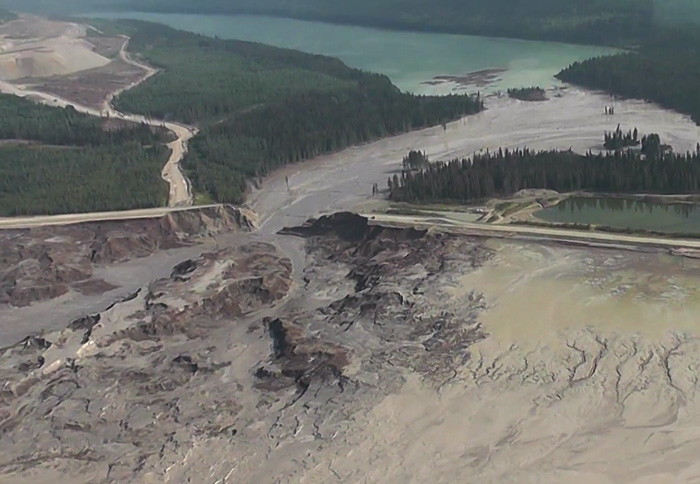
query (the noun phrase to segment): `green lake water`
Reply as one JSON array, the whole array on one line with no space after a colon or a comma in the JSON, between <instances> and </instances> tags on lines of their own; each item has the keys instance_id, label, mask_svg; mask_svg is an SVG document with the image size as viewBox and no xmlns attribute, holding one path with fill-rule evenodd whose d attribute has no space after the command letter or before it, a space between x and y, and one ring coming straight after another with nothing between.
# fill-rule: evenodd
<instances>
[{"instance_id":1,"label":"green lake water","mask_svg":"<svg viewBox=\"0 0 700 484\"><path fill-rule=\"evenodd\" d=\"M563 201L556 206L547 208L535 214L536 218L549 222L564 223L590 224L637 230L646 230L670 233L677 233L700 234L700 206L693 204L663 204L641 201L607 198L572 197Z\"/></svg>"},{"instance_id":2,"label":"green lake water","mask_svg":"<svg viewBox=\"0 0 700 484\"><path fill-rule=\"evenodd\" d=\"M487 86L471 86L464 88L469 92L480 91L486 93L509 88L537 85L546 88L560 85L553 75L572 62L596 56L614 53L614 49L556 43L457 35L394 31L279 18L252 16L229 16L182 14L157 14L135 12L99 13L90 16L106 18L132 18L162 23L180 29L223 38L247 40L340 58L349 66L387 75L401 90L425 94L438 94L461 91L454 83L432 86L425 84L438 76L457 76L487 69L505 69Z\"/></svg>"}]
</instances>

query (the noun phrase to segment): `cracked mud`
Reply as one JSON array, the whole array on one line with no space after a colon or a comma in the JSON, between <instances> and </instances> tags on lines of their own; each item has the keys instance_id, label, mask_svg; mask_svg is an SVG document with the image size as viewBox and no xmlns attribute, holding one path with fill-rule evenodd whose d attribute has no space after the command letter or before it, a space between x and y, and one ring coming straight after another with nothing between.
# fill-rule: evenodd
<instances>
[{"instance_id":1,"label":"cracked mud","mask_svg":"<svg viewBox=\"0 0 700 484\"><path fill-rule=\"evenodd\" d=\"M358 482L605 483L690 482L699 472L696 456L700 449L696 316L700 307L700 262L661 254L476 238L413 229L376 226L356 214L340 213L288 229L267 241L251 236L173 264L169 274L141 287L107 309L66 321L62 329L30 336L0 348L0 479L3 483L82 482L354 483ZM303 254L294 253L295 241L303 246Z\"/></svg>"}]
</instances>

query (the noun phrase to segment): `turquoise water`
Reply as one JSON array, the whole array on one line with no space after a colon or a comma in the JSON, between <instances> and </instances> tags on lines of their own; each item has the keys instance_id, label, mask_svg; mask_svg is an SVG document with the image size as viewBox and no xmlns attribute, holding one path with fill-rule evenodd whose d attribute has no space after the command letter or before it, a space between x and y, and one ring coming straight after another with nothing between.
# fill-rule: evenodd
<instances>
[{"instance_id":1,"label":"turquoise water","mask_svg":"<svg viewBox=\"0 0 700 484\"><path fill-rule=\"evenodd\" d=\"M110 14L100 13L92 16L106 18L132 18L163 23L179 29L225 38L246 40L336 57L353 67L385 74L402 90L425 94L434 94L461 91L454 83L433 86L422 84L439 75L461 75L486 69L506 69L497 79L486 87L468 86L467 91L492 92L509 88L536 85L547 88L560 85L553 75L572 62L615 52L614 49L547 42L538 42L459 35L404 32L269 17L178 14L156 14L133 12L122 12Z\"/></svg>"},{"instance_id":2,"label":"turquoise water","mask_svg":"<svg viewBox=\"0 0 700 484\"><path fill-rule=\"evenodd\" d=\"M563 201L554 207L550 207L536 213L537 218L548 222L565 223L590 224L637 230L646 230L670 233L677 233L700 234L700 206L692 204L662 204L640 201L620 199L573 197Z\"/></svg>"}]
</instances>

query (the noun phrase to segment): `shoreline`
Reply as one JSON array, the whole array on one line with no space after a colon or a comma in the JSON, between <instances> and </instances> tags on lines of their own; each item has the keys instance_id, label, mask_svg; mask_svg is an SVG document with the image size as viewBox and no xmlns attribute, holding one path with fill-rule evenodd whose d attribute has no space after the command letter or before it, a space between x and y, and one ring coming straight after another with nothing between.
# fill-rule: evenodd
<instances>
[{"instance_id":1,"label":"shoreline","mask_svg":"<svg viewBox=\"0 0 700 484\"><path fill-rule=\"evenodd\" d=\"M496 198L472 204L430 203L422 204L398 202L390 203L388 207L372 214L425 217L441 217L460 214L461 218L456 216L450 219L457 220L465 219L463 214L472 214L475 219L470 221L488 226L493 225L507 226L514 225L570 230L627 235L636 235L680 239L700 239L700 233L677 231L665 231L650 229L638 229L620 226L579 222L557 222L538 218L537 214L541 211L558 205L571 198L606 199L647 203L663 206L683 205L700 207L700 194L647 194L639 193L633 194L594 192L574 192L560 193L548 190L527 189L506 198Z\"/></svg>"}]
</instances>

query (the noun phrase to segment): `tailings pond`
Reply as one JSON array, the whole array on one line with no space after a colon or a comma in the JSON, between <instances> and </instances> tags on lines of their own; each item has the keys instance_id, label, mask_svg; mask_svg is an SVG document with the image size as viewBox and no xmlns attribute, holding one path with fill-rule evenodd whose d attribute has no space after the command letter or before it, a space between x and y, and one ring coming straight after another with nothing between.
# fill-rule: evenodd
<instances>
[{"instance_id":1,"label":"tailings pond","mask_svg":"<svg viewBox=\"0 0 700 484\"><path fill-rule=\"evenodd\" d=\"M509 88L538 85L546 89L561 85L553 76L571 63L596 56L614 53L615 49L548 42L539 42L460 35L405 32L258 16L235 16L120 12L116 13L99 13L90 16L105 18L131 18L162 23L180 29L222 38L246 40L340 58L349 66L387 75L402 90L422 94L443 94L453 92L493 92Z\"/></svg>"},{"instance_id":2,"label":"tailings pond","mask_svg":"<svg viewBox=\"0 0 700 484\"><path fill-rule=\"evenodd\" d=\"M658 203L627 199L606 198L571 197L554 206L535 213L535 217L541 220L554 223L587 224L613 227L622 229L643 230L683 234L700 234L700 205L684 203Z\"/></svg>"}]
</instances>

